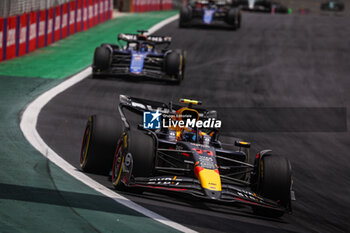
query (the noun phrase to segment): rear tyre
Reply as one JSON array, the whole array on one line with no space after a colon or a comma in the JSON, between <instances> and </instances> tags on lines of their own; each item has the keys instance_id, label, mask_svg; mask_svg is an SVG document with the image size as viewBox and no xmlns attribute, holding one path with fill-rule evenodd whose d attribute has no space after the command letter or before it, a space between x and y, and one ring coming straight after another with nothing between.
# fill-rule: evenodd
<instances>
[{"instance_id":1,"label":"rear tyre","mask_svg":"<svg viewBox=\"0 0 350 233\"><path fill-rule=\"evenodd\" d=\"M259 170L259 177L254 191L264 197L278 202L279 204L287 209L290 207L290 202L291 198L290 194L291 190L291 179L292 181L291 174L292 173L290 161L284 157L267 154L268 155L263 156L258 165L260 169ZM285 211L281 211L259 207L253 207L253 211L255 214L272 217L281 217Z\"/></svg>"},{"instance_id":2,"label":"rear tyre","mask_svg":"<svg viewBox=\"0 0 350 233\"><path fill-rule=\"evenodd\" d=\"M184 28L190 26L190 24L192 17L192 8L189 6L183 6L180 10L179 26L180 28Z\"/></svg>"},{"instance_id":3,"label":"rear tyre","mask_svg":"<svg viewBox=\"0 0 350 233\"><path fill-rule=\"evenodd\" d=\"M93 77L97 77L96 76L95 74L97 74L102 71L106 70L110 67L111 63L111 53L110 49L106 46L100 46L95 49L94 57L93 62L93 73L94 73Z\"/></svg>"},{"instance_id":4,"label":"rear tyre","mask_svg":"<svg viewBox=\"0 0 350 233\"><path fill-rule=\"evenodd\" d=\"M149 135L142 131L136 130L131 130L128 135L128 142L129 152L132 156L133 164L132 174L136 177L148 177L153 175L155 159L155 150L154 139Z\"/></svg>"},{"instance_id":5,"label":"rear tyre","mask_svg":"<svg viewBox=\"0 0 350 233\"><path fill-rule=\"evenodd\" d=\"M99 115L99 116L94 115L89 118L86 126L80 155L80 165L81 169L85 172L100 174L108 174L112 167L113 157L116 149L117 143L122 131L120 125L120 118L116 116Z\"/></svg>"}]
</instances>

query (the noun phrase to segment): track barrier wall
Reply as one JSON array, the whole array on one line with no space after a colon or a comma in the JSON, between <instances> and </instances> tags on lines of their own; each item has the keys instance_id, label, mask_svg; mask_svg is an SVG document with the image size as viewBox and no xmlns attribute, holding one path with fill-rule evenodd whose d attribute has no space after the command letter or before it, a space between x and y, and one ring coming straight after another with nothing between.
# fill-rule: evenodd
<instances>
[{"instance_id":1,"label":"track barrier wall","mask_svg":"<svg viewBox=\"0 0 350 233\"><path fill-rule=\"evenodd\" d=\"M65 38L75 33L86 30L112 18L113 12L113 0L74 0L46 9L33 11L11 16L0 18L0 61L2 61L21 56Z\"/></svg>"},{"instance_id":2,"label":"track barrier wall","mask_svg":"<svg viewBox=\"0 0 350 233\"><path fill-rule=\"evenodd\" d=\"M173 9L173 1L171 0L133 0L132 3L132 10L130 11L137 12L158 11L159 10L169 10Z\"/></svg>"}]
</instances>

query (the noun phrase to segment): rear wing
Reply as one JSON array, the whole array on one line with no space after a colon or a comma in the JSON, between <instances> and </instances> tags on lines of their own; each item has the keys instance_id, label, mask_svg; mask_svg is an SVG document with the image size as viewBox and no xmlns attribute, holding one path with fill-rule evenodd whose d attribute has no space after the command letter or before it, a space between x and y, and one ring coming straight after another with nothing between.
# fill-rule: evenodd
<instances>
[{"instance_id":1,"label":"rear wing","mask_svg":"<svg viewBox=\"0 0 350 233\"><path fill-rule=\"evenodd\" d=\"M184 106L179 105L170 103L171 104L168 104L161 102L150 100L132 97L124 95L120 95L119 99L121 104L125 106L129 106L139 110L143 112L144 111L157 111L157 110L162 113L173 113ZM193 108L196 109L199 113L203 113L208 111L206 109L198 108Z\"/></svg>"},{"instance_id":2,"label":"rear wing","mask_svg":"<svg viewBox=\"0 0 350 233\"><path fill-rule=\"evenodd\" d=\"M122 107L126 107L132 111L137 113L142 114L147 111L151 111L153 112L158 111L163 114L172 114L174 113L181 108L185 107L180 105L170 103L168 104L161 102L150 100L132 97L124 95L120 95L119 99L120 103L119 106ZM216 118L216 111L203 109L204 108L199 108L195 107L197 108L192 108L197 110L200 116L200 118L212 118L212 117Z\"/></svg>"},{"instance_id":3,"label":"rear wing","mask_svg":"<svg viewBox=\"0 0 350 233\"><path fill-rule=\"evenodd\" d=\"M120 101L118 108L122 120L126 128L130 128L130 126L127 115L125 114L124 109L125 109L139 116L143 117L144 112L158 112L164 115L168 115L169 116L177 113L175 112L185 106L178 105L173 105L171 102L168 104L156 101L132 97L124 95L120 95L119 99ZM215 110L208 110L200 108L192 108L198 111L200 119L206 119L213 118L217 119L217 114ZM213 133L213 137L217 138L218 134L218 129L212 129L205 133Z\"/></svg>"},{"instance_id":4,"label":"rear wing","mask_svg":"<svg viewBox=\"0 0 350 233\"><path fill-rule=\"evenodd\" d=\"M157 110L162 113L168 113L170 112L170 108L164 103L156 101L149 100L138 98L128 96L124 95L120 95L119 99L120 103L120 105L137 110L141 113L147 111L157 111Z\"/></svg>"},{"instance_id":5,"label":"rear wing","mask_svg":"<svg viewBox=\"0 0 350 233\"><path fill-rule=\"evenodd\" d=\"M204 5L208 5L209 3L222 6L222 5L226 5L227 4L226 0L214 0L216 1L210 0L212 1L206 0L195 0L197 1L193 1L197 4Z\"/></svg>"},{"instance_id":6,"label":"rear wing","mask_svg":"<svg viewBox=\"0 0 350 233\"><path fill-rule=\"evenodd\" d=\"M122 40L128 42L128 43L133 42L137 42L144 41L153 44L170 44L172 40L172 38L171 37L163 36L148 36L141 34L133 34L123 33L118 35L118 40Z\"/></svg>"}]
</instances>

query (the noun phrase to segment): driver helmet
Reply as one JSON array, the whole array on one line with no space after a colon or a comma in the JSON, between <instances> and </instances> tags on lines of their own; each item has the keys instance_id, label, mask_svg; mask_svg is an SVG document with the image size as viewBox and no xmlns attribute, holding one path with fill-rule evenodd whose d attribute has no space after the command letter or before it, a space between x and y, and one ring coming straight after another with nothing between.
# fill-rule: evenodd
<instances>
[{"instance_id":1,"label":"driver helmet","mask_svg":"<svg viewBox=\"0 0 350 233\"><path fill-rule=\"evenodd\" d=\"M146 44L141 44L140 51L143 52L147 52L148 50L148 45Z\"/></svg>"},{"instance_id":2,"label":"driver helmet","mask_svg":"<svg viewBox=\"0 0 350 233\"><path fill-rule=\"evenodd\" d=\"M201 144L209 145L209 143L211 139L211 137L205 133L198 129L198 141L197 138L197 134L196 130L186 127L188 128L184 128L181 133L181 139L182 141L191 142L197 143L198 142Z\"/></svg>"},{"instance_id":3,"label":"driver helmet","mask_svg":"<svg viewBox=\"0 0 350 233\"><path fill-rule=\"evenodd\" d=\"M196 142L196 132L194 130L187 128L183 130L181 135L181 139L182 141L191 142Z\"/></svg>"},{"instance_id":4,"label":"driver helmet","mask_svg":"<svg viewBox=\"0 0 350 233\"><path fill-rule=\"evenodd\" d=\"M183 127L180 131L180 138L178 139L188 142L195 142L200 141L202 136L200 132L202 131L198 130L198 135L199 137L197 141L197 134L196 130L190 127ZM190 108L186 107L182 107L184 108L180 108L177 112L176 111L178 120L181 120L185 122L188 120L193 120L198 121L199 119L199 114L197 110Z\"/></svg>"}]
</instances>

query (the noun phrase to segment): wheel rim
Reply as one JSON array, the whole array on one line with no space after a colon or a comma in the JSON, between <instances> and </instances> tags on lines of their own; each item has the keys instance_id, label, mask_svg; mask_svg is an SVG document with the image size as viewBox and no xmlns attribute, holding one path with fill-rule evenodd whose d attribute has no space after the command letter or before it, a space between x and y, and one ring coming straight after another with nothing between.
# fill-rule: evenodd
<instances>
[{"instance_id":1,"label":"wheel rim","mask_svg":"<svg viewBox=\"0 0 350 233\"><path fill-rule=\"evenodd\" d=\"M122 156L122 152L121 148L123 147L119 146L114 157L112 171L112 182L114 186L117 186L120 182L122 171L122 165L124 162L124 157Z\"/></svg>"},{"instance_id":2,"label":"wheel rim","mask_svg":"<svg viewBox=\"0 0 350 233\"><path fill-rule=\"evenodd\" d=\"M82 146L81 150L80 159L80 166L83 167L85 165L87 158L88 151L91 137L91 129L90 118L89 121L86 127L84 134Z\"/></svg>"}]
</instances>

